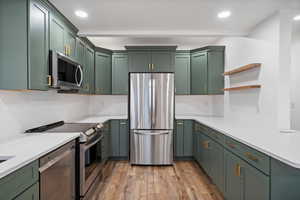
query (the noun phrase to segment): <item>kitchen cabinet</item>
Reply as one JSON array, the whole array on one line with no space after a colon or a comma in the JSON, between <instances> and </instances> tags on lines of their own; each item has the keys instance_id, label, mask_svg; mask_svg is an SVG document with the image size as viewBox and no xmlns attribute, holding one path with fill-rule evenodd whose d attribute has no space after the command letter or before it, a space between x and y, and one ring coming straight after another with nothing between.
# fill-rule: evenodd
<instances>
[{"instance_id":1,"label":"kitchen cabinet","mask_svg":"<svg viewBox=\"0 0 300 200\"><path fill-rule=\"evenodd\" d=\"M76 40L76 59L79 64L83 65L83 68L85 68L85 54L86 50L85 52L86 48L85 43L78 38Z\"/></svg>"},{"instance_id":2,"label":"kitchen cabinet","mask_svg":"<svg viewBox=\"0 0 300 200\"><path fill-rule=\"evenodd\" d=\"M186 158L191 158L193 155L193 121L191 120L176 120L175 123L175 140L174 144L175 148L175 156L177 159Z\"/></svg>"},{"instance_id":3,"label":"kitchen cabinet","mask_svg":"<svg viewBox=\"0 0 300 200\"><path fill-rule=\"evenodd\" d=\"M27 196L29 192L30 193L34 195L35 197L38 196L37 190L35 189L27 191L28 188L33 185L38 183L39 180L38 161L34 161L26 166L8 175L1 179L0 180L0 199L10 200L14 199L21 194L21 196ZM18 198L21 199L23 198Z\"/></svg>"},{"instance_id":4,"label":"kitchen cabinet","mask_svg":"<svg viewBox=\"0 0 300 200\"><path fill-rule=\"evenodd\" d=\"M1 20L0 25L1 45L0 58L1 62L0 67L0 89L17 90L47 90L48 88L47 84L48 62L49 37L48 33L49 27L49 6L40 1L36 0L21 1L13 0L2 0L0 3L1 10L0 15Z\"/></svg>"},{"instance_id":5,"label":"kitchen cabinet","mask_svg":"<svg viewBox=\"0 0 300 200\"><path fill-rule=\"evenodd\" d=\"M175 94L178 95L189 95L190 93L190 53L176 53L175 60Z\"/></svg>"},{"instance_id":6,"label":"kitchen cabinet","mask_svg":"<svg viewBox=\"0 0 300 200\"><path fill-rule=\"evenodd\" d=\"M32 186L24 192L15 198L14 200L37 200L41 199L39 197L39 185L37 182L36 184Z\"/></svg>"},{"instance_id":7,"label":"kitchen cabinet","mask_svg":"<svg viewBox=\"0 0 300 200\"><path fill-rule=\"evenodd\" d=\"M77 42L76 34L77 30L72 29L72 27L70 28L71 25L67 24L63 19L64 18L55 12L51 12L50 15L50 49L54 51L59 52L76 60L77 54Z\"/></svg>"},{"instance_id":8,"label":"kitchen cabinet","mask_svg":"<svg viewBox=\"0 0 300 200\"><path fill-rule=\"evenodd\" d=\"M128 71L129 73L128 66L128 54L126 53L114 53L112 56L112 94L115 95L127 95L128 93Z\"/></svg>"},{"instance_id":9,"label":"kitchen cabinet","mask_svg":"<svg viewBox=\"0 0 300 200\"><path fill-rule=\"evenodd\" d=\"M95 70L94 69L95 65L94 56L94 50L91 48L87 46L84 46L84 51L82 54L85 56L81 59L84 59L84 61L82 65L84 75L82 84L82 88L80 89L79 93L86 94L93 94L95 89L94 88L94 74Z\"/></svg>"},{"instance_id":10,"label":"kitchen cabinet","mask_svg":"<svg viewBox=\"0 0 300 200\"><path fill-rule=\"evenodd\" d=\"M110 124L111 123L107 122L105 124L104 122L103 129L103 134L104 136L102 146L102 158L104 162L105 164L106 162L109 158L111 154L110 145L111 147L111 139L110 128Z\"/></svg>"},{"instance_id":11,"label":"kitchen cabinet","mask_svg":"<svg viewBox=\"0 0 300 200\"><path fill-rule=\"evenodd\" d=\"M174 72L175 64L175 53L176 47L171 46L171 47L166 46L164 47L146 47L148 46L142 47L132 47L126 46L127 51L128 49L129 63L129 72Z\"/></svg>"},{"instance_id":12,"label":"kitchen cabinet","mask_svg":"<svg viewBox=\"0 0 300 200\"><path fill-rule=\"evenodd\" d=\"M192 51L191 58L191 95L204 95L223 94L224 82L224 78L223 74L224 70L224 54L225 46L208 46L210 47L205 47L198 49Z\"/></svg>"},{"instance_id":13,"label":"kitchen cabinet","mask_svg":"<svg viewBox=\"0 0 300 200\"><path fill-rule=\"evenodd\" d=\"M129 135L128 124L128 120L111 120L111 157L114 159L128 159L129 155Z\"/></svg>"},{"instance_id":14,"label":"kitchen cabinet","mask_svg":"<svg viewBox=\"0 0 300 200\"><path fill-rule=\"evenodd\" d=\"M112 83L111 82L112 73L111 62L111 55L106 53L98 52L96 52L95 55L95 94L102 94L106 95L111 94Z\"/></svg>"},{"instance_id":15,"label":"kitchen cabinet","mask_svg":"<svg viewBox=\"0 0 300 200\"><path fill-rule=\"evenodd\" d=\"M270 181L269 177L264 174L248 164L233 154L225 150L225 181L226 179L225 195L226 199L239 200L250 200L254 199L259 200L269 200L269 181Z\"/></svg>"}]
</instances>

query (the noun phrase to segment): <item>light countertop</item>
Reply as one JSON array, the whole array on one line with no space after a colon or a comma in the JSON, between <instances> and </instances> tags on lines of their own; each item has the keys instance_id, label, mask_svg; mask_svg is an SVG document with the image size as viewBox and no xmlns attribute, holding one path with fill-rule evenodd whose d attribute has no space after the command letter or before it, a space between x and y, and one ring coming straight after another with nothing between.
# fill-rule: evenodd
<instances>
[{"instance_id":1,"label":"light countertop","mask_svg":"<svg viewBox=\"0 0 300 200\"><path fill-rule=\"evenodd\" d=\"M260 126L259 127L250 125L248 126L244 125L242 126L237 123L233 121L226 120L221 117L208 117L197 115L176 115L176 119L189 119L194 120L220 132L238 141L251 147L276 159L286 164L296 168L300 168L300 132L290 133L282 133L278 130L270 130L269 128ZM77 122L98 123L102 123L108 120L113 119L127 119L127 115L116 115L106 116L101 115L97 116L91 116Z\"/></svg>"},{"instance_id":2,"label":"light countertop","mask_svg":"<svg viewBox=\"0 0 300 200\"><path fill-rule=\"evenodd\" d=\"M13 157L4 162L0 163L0 178L1 178L21 168L45 155L67 143L75 139L80 136L80 133L61 133L57 134L53 133L34 133L30 134L24 134L20 137L0 144L0 158Z\"/></svg>"}]
</instances>

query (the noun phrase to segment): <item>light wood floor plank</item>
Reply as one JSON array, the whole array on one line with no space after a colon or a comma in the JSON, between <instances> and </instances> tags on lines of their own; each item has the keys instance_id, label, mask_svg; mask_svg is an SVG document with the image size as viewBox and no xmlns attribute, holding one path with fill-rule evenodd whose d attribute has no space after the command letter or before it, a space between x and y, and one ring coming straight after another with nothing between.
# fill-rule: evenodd
<instances>
[{"instance_id":1,"label":"light wood floor plank","mask_svg":"<svg viewBox=\"0 0 300 200\"><path fill-rule=\"evenodd\" d=\"M110 161L105 167L110 174L108 174L99 186L92 200L223 200L222 196L199 166L194 161L180 161L175 163L174 166L131 166L128 162L122 161Z\"/></svg>"}]
</instances>

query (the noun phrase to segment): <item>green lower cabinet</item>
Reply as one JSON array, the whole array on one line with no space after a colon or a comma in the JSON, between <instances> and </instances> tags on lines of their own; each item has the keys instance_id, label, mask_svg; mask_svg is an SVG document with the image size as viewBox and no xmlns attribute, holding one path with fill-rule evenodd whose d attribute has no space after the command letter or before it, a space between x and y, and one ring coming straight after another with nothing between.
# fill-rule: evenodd
<instances>
[{"instance_id":1,"label":"green lower cabinet","mask_svg":"<svg viewBox=\"0 0 300 200\"><path fill-rule=\"evenodd\" d=\"M120 149L119 156L122 157L129 157L129 135L128 124L128 120L120 120L119 123L119 129L120 139L119 144L120 146L119 151Z\"/></svg>"},{"instance_id":2,"label":"green lower cabinet","mask_svg":"<svg viewBox=\"0 0 300 200\"><path fill-rule=\"evenodd\" d=\"M223 195L225 191L225 184L224 167L224 147L219 144L211 140L210 141L209 146L208 146L210 153L209 151L210 157L209 161L210 171L210 176L213 182L219 189L222 193Z\"/></svg>"},{"instance_id":3,"label":"green lower cabinet","mask_svg":"<svg viewBox=\"0 0 300 200\"><path fill-rule=\"evenodd\" d=\"M225 163L225 199L228 200L269 200L270 186L270 177L264 174L255 168L251 166L238 157L232 153L225 150L224 165Z\"/></svg>"},{"instance_id":4,"label":"green lower cabinet","mask_svg":"<svg viewBox=\"0 0 300 200\"><path fill-rule=\"evenodd\" d=\"M102 149L101 154L102 152L102 158L104 162L105 163L109 158L111 154L110 153L110 144L111 146L110 142L111 140L110 127L108 122L106 122L103 126L103 132L104 136L102 144Z\"/></svg>"},{"instance_id":5,"label":"green lower cabinet","mask_svg":"<svg viewBox=\"0 0 300 200\"><path fill-rule=\"evenodd\" d=\"M192 157L193 155L193 121L191 120L176 120L175 123L175 132L174 136L175 140L174 144L175 152L175 157L178 159L180 159L180 157L186 157L184 158Z\"/></svg>"},{"instance_id":6,"label":"green lower cabinet","mask_svg":"<svg viewBox=\"0 0 300 200\"><path fill-rule=\"evenodd\" d=\"M100 94L107 95L111 94L111 84L112 86L111 79L112 74L111 61L111 55L106 53L96 52L95 59L95 94Z\"/></svg>"},{"instance_id":7,"label":"green lower cabinet","mask_svg":"<svg viewBox=\"0 0 300 200\"><path fill-rule=\"evenodd\" d=\"M127 95L128 93L128 78L129 80L128 73L129 69L128 68L128 54L126 53L114 53L112 56L112 94L115 95Z\"/></svg>"},{"instance_id":8,"label":"green lower cabinet","mask_svg":"<svg viewBox=\"0 0 300 200\"><path fill-rule=\"evenodd\" d=\"M37 182L36 184L32 186L24 192L15 198L14 200L39 200L39 185Z\"/></svg>"},{"instance_id":9,"label":"green lower cabinet","mask_svg":"<svg viewBox=\"0 0 300 200\"><path fill-rule=\"evenodd\" d=\"M178 95L189 95L190 93L190 53L176 53L175 60L175 94Z\"/></svg>"},{"instance_id":10,"label":"green lower cabinet","mask_svg":"<svg viewBox=\"0 0 300 200\"><path fill-rule=\"evenodd\" d=\"M39 165L38 161L35 161L30 164L0 179L0 199L6 200L10 200L14 199L25 191L31 186L38 182L39 180L39 173L38 168L39 170ZM18 198L21 199L23 198Z\"/></svg>"},{"instance_id":11,"label":"green lower cabinet","mask_svg":"<svg viewBox=\"0 0 300 200\"><path fill-rule=\"evenodd\" d=\"M110 123L111 129L111 157L117 159L128 159L129 155L129 135L128 124L128 120L111 120L111 125Z\"/></svg>"}]
</instances>

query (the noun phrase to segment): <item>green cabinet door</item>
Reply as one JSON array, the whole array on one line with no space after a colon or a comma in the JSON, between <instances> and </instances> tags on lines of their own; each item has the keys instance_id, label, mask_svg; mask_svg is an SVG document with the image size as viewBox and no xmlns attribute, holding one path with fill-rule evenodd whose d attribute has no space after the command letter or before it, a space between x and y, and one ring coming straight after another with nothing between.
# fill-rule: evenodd
<instances>
[{"instance_id":1,"label":"green cabinet door","mask_svg":"<svg viewBox=\"0 0 300 200\"><path fill-rule=\"evenodd\" d=\"M174 72L174 68L175 62L174 64L175 57L175 53L173 52L158 51L155 51L151 52L151 65L152 63L151 70L153 72Z\"/></svg>"},{"instance_id":2,"label":"green cabinet door","mask_svg":"<svg viewBox=\"0 0 300 200\"><path fill-rule=\"evenodd\" d=\"M76 37L72 32L67 30L65 33L64 41L64 45L66 49L66 55L74 59L76 59Z\"/></svg>"},{"instance_id":3,"label":"green cabinet door","mask_svg":"<svg viewBox=\"0 0 300 200\"><path fill-rule=\"evenodd\" d=\"M86 46L85 48L84 46L84 54L83 52L84 57L84 61L82 66L84 75L83 77L82 88L80 89L80 93L86 94L90 94L94 93L94 53L93 49L90 48Z\"/></svg>"},{"instance_id":4,"label":"green cabinet door","mask_svg":"<svg viewBox=\"0 0 300 200\"><path fill-rule=\"evenodd\" d=\"M119 120L119 151L120 149L119 156L122 157L129 157L129 135L128 124L128 120Z\"/></svg>"},{"instance_id":5,"label":"green cabinet door","mask_svg":"<svg viewBox=\"0 0 300 200\"><path fill-rule=\"evenodd\" d=\"M39 200L39 184L37 183L35 184L29 188L24 192L15 198L14 200Z\"/></svg>"},{"instance_id":6,"label":"green cabinet door","mask_svg":"<svg viewBox=\"0 0 300 200\"><path fill-rule=\"evenodd\" d=\"M114 53L112 57L112 94L117 95L127 95L128 93L128 54L126 53Z\"/></svg>"},{"instance_id":7,"label":"green cabinet door","mask_svg":"<svg viewBox=\"0 0 300 200\"><path fill-rule=\"evenodd\" d=\"M255 168L245 163L243 169L242 167L242 171L244 179L244 200L269 200L270 188L270 178Z\"/></svg>"},{"instance_id":8,"label":"green cabinet door","mask_svg":"<svg viewBox=\"0 0 300 200\"><path fill-rule=\"evenodd\" d=\"M225 199L228 200L243 200L243 193L244 187L243 189L244 181L242 171L242 169L243 163L241 159L226 150L225 149L224 156L225 177Z\"/></svg>"},{"instance_id":9,"label":"green cabinet door","mask_svg":"<svg viewBox=\"0 0 300 200\"><path fill-rule=\"evenodd\" d=\"M212 158L211 157L210 149L211 147L211 140L206 135L202 134L201 133L200 142L200 150L199 148L200 154L200 159L201 163L200 164L205 171L210 177L211 175L211 159L214 159Z\"/></svg>"},{"instance_id":10,"label":"green cabinet door","mask_svg":"<svg viewBox=\"0 0 300 200\"><path fill-rule=\"evenodd\" d=\"M83 67L84 69L85 61L85 49L86 47L84 42L77 38L76 43L76 59L78 62L79 63L84 66Z\"/></svg>"},{"instance_id":11,"label":"green cabinet door","mask_svg":"<svg viewBox=\"0 0 300 200\"><path fill-rule=\"evenodd\" d=\"M176 53L175 62L175 81L176 95L189 95L190 93L190 54L188 53Z\"/></svg>"},{"instance_id":12,"label":"green cabinet door","mask_svg":"<svg viewBox=\"0 0 300 200\"><path fill-rule=\"evenodd\" d=\"M111 132L111 156L114 157L119 157L120 152L119 139L120 141L119 126L119 120L111 120L110 124Z\"/></svg>"},{"instance_id":13,"label":"green cabinet door","mask_svg":"<svg viewBox=\"0 0 300 200\"><path fill-rule=\"evenodd\" d=\"M64 37L64 35L65 29L63 24L59 19L54 16L54 14L50 14L50 49L61 53L65 54Z\"/></svg>"},{"instance_id":14,"label":"green cabinet door","mask_svg":"<svg viewBox=\"0 0 300 200\"><path fill-rule=\"evenodd\" d=\"M136 52L129 52L129 72L147 72L151 71L151 52L145 51L138 51Z\"/></svg>"},{"instance_id":15,"label":"green cabinet door","mask_svg":"<svg viewBox=\"0 0 300 200\"><path fill-rule=\"evenodd\" d=\"M208 57L208 94L222 94L225 92L222 90L224 87L224 75L223 77L224 69L224 51L210 51L207 53Z\"/></svg>"},{"instance_id":16,"label":"green cabinet door","mask_svg":"<svg viewBox=\"0 0 300 200\"><path fill-rule=\"evenodd\" d=\"M111 55L103 53L98 52L96 53L95 62L95 93L98 94L111 94L111 78L112 74L111 65Z\"/></svg>"},{"instance_id":17,"label":"green cabinet door","mask_svg":"<svg viewBox=\"0 0 300 200\"><path fill-rule=\"evenodd\" d=\"M211 167L210 174L211 178L214 183L223 194L225 193L225 187L224 164L224 150L223 146L212 140L210 140L209 148L210 152L210 169Z\"/></svg>"},{"instance_id":18,"label":"green cabinet door","mask_svg":"<svg viewBox=\"0 0 300 200\"><path fill-rule=\"evenodd\" d=\"M29 28L29 43L28 41L29 49L29 55L28 78L28 89L39 90L47 90L48 88L47 80L48 70L49 39L48 28L49 28L48 23L49 23L48 19L49 11L40 1L32 0L30 1Z\"/></svg>"},{"instance_id":19,"label":"green cabinet door","mask_svg":"<svg viewBox=\"0 0 300 200\"><path fill-rule=\"evenodd\" d=\"M184 144L183 146L184 140L184 121L182 120L176 120L175 123L176 123L175 126L176 124L175 130L176 134L175 132L175 157L183 157L184 155Z\"/></svg>"},{"instance_id":20,"label":"green cabinet door","mask_svg":"<svg viewBox=\"0 0 300 200\"><path fill-rule=\"evenodd\" d=\"M184 142L183 146L184 156L187 157L192 157L193 155L193 121L191 120L184 120Z\"/></svg>"},{"instance_id":21,"label":"green cabinet door","mask_svg":"<svg viewBox=\"0 0 300 200\"><path fill-rule=\"evenodd\" d=\"M200 53L196 53L192 54L191 61L191 94L194 95L200 95L207 94L207 69L208 65L207 60L207 52L204 52Z\"/></svg>"}]
</instances>

